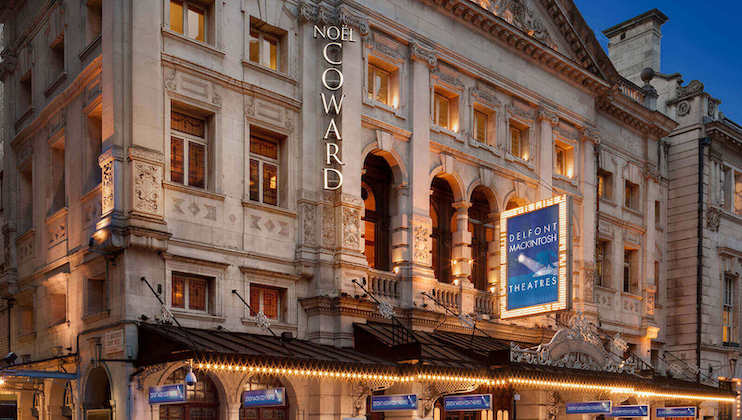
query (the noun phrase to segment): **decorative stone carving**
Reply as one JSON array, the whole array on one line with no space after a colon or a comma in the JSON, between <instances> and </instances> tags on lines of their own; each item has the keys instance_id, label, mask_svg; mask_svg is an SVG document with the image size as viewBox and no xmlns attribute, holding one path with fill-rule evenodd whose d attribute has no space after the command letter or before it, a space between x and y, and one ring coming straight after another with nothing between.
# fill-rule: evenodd
<instances>
[{"instance_id":1,"label":"decorative stone carving","mask_svg":"<svg viewBox=\"0 0 742 420\"><path fill-rule=\"evenodd\" d=\"M134 189L133 206L134 210L155 215L162 215L162 167L144 162L134 162Z\"/></svg>"},{"instance_id":2,"label":"decorative stone carving","mask_svg":"<svg viewBox=\"0 0 742 420\"><path fill-rule=\"evenodd\" d=\"M53 246L64 241L66 237L67 230L66 215L65 216L57 218L49 223L47 226L48 242L49 247Z\"/></svg>"},{"instance_id":3,"label":"decorative stone carving","mask_svg":"<svg viewBox=\"0 0 742 420\"><path fill-rule=\"evenodd\" d=\"M217 106L221 106L222 104L222 99L220 95L216 90L216 88L215 87L212 97L212 104L216 105Z\"/></svg>"},{"instance_id":4,"label":"decorative stone carving","mask_svg":"<svg viewBox=\"0 0 742 420\"><path fill-rule=\"evenodd\" d=\"M255 115L255 100L254 96L246 96L245 101L245 114L251 116Z\"/></svg>"},{"instance_id":5,"label":"decorative stone carving","mask_svg":"<svg viewBox=\"0 0 742 420\"><path fill-rule=\"evenodd\" d=\"M326 248L333 248L335 245L336 229L336 225L334 219L333 206L327 205L322 207L322 246Z\"/></svg>"},{"instance_id":6,"label":"decorative stone carving","mask_svg":"<svg viewBox=\"0 0 742 420\"><path fill-rule=\"evenodd\" d=\"M360 249L360 212L356 209L347 207L343 207L343 247L358 250Z\"/></svg>"},{"instance_id":7,"label":"decorative stone carving","mask_svg":"<svg viewBox=\"0 0 742 420\"><path fill-rule=\"evenodd\" d=\"M704 87L703 83L698 80L692 80L688 85L684 86L678 86L676 92L677 98L683 98L699 94L704 91Z\"/></svg>"},{"instance_id":8,"label":"decorative stone carving","mask_svg":"<svg viewBox=\"0 0 742 420\"><path fill-rule=\"evenodd\" d=\"M690 103L687 101L681 101L677 106L677 110L678 116L684 116L688 115L691 109Z\"/></svg>"},{"instance_id":9,"label":"decorative stone carving","mask_svg":"<svg viewBox=\"0 0 742 420\"><path fill-rule=\"evenodd\" d=\"M167 90L175 91L177 88L176 75L176 71L175 69L167 68L165 71L164 84Z\"/></svg>"},{"instance_id":10,"label":"decorative stone carving","mask_svg":"<svg viewBox=\"0 0 742 420\"><path fill-rule=\"evenodd\" d=\"M425 224L418 224L413 227L413 241L414 245L413 252L413 261L418 264L425 265L432 265L431 235L431 231L429 226Z\"/></svg>"},{"instance_id":11,"label":"decorative stone carving","mask_svg":"<svg viewBox=\"0 0 742 420\"><path fill-rule=\"evenodd\" d=\"M109 160L103 164L101 168L102 172L101 191L101 214L106 215L114 209L114 185L113 160Z\"/></svg>"},{"instance_id":12,"label":"decorative stone carving","mask_svg":"<svg viewBox=\"0 0 742 420\"><path fill-rule=\"evenodd\" d=\"M410 58L423 61L431 68L435 68L437 65L437 57L435 53L432 49L425 47L415 41L410 44Z\"/></svg>"},{"instance_id":13,"label":"decorative stone carving","mask_svg":"<svg viewBox=\"0 0 742 420\"><path fill-rule=\"evenodd\" d=\"M314 22L320 24L336 24L341 25L354 26L358 28L358 32L361 37L367 37L370 33L370 27L367 18L356 14L346 5L342 4L336 8L324 3L316 5L312 2L305 0L299 2L298 13L300 20L307 22Z\"/></svg>"},{"instance_id":14,"label":"decorative stone carving","mask_svg":"<svg viewBox=\"0 0 742 420\"><path fill-rule=\"evenodd\" d=\"M497 107L501 105L501 102L497 98L494 93L488 91L478 87L471 87L469 90L470 96L475 99L475 100L491 107Z\"/></svg>"},{"instance_id":15,"label":"decorative stone carving","mask_svg":"<svg viewBox=\"0 0 742 420\"><path fill-rule=\"evenodd\" d=\"M338 8L338 20L341 25L354 26L358 27L358 30L361 37L365 37L369 35L370 31L369 23L367 18L356 14L352 12L350 8L346 4L341 4Z\"/></svg>"},{"instance_id":16,"label":"decorative stone carving","mask_svg":"<svg viewBox=\"0 0 742 420\"><path fill-rule=\"evenodd\" d=\"M498 16L527 33L531 37L557 51L557 46L547 29L544 23L538 16L534 9L528 6L526 0L469 0L478 4L483 8Z\"/></svg>"},{"instance_id":17,"label":"decorative stone carving","mask_svg":"<svg viewBox=\"0 0 742 420\"><path fill-rule=\"evenodd\" d=\"M706 212L706 225L708 229L714 232L718 232L720 225L720 220L721 212L718 208L714 207L709 207Z\"/></svg>"},{"instance_id":18,"label":"decorative stone carving","mask_svg":"<svg viewBox=\"0 0 742 420\"><path fill-rule=\"evenodd\" d=\"M312 246L316 245L316 215L315 211L316 207L310 204L303 204L300 206L302 221L302 232L303 244L306 246Z\"/></svg>"},{"instance_id":19,"label":"decorative stone carving","mask_svg":"<svg viewBox=\"0 0 742 420\"><path fill-rule=\"evenodd\" d=\"M557 114L553 111L544 107L540 107L538 110L537 119L540 121L548 121L553 127L559 125L559 118Z\"/></svg>"}]
</instances>

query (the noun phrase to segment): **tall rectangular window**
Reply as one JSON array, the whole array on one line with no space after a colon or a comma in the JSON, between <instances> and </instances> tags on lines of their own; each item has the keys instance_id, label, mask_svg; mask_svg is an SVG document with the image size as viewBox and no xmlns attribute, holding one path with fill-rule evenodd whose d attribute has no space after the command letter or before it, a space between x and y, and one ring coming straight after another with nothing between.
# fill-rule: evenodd
<instances>
[{"instance_id":1,"label":"tall rectangular window","mask_svg":"<svg viewBox=\"0 0 742 420\"><path fill-rule=\"evenodd\" d=\"M33 227L34 199L33 174L32 165L30 162L19 169L20 179L20 198L19 202L20 228L19 233L24 233Z\"/></svg>"},{"instance_id":2,"label":"tall rectangular window","mask_svg":"<svg viewBox=\"0 0 742 420\"><path fill-rule=\"evenodd\" d=\"M35 331L35 323L33 305L29 304L30 305L25 305L19 306L17 325L18 325L18 335L23 336L31 333Z\"/></svg>"},{"instance_id":3,"label":"tall rectangular window","mask_svg":"<svg viewBox=\"0 0 742 420\"><path fill-rule=\"evenodd\" d=\"M207 42L206 31L207 33L208 8L201 3L196 1L189 1L171 0L169 4L170 18L170 30L184 35L191 39L203 42Z\"/></svg>"},{"instance_id":4,"label":"tall rectangular window","mask_svg":"<svg viewBox=\"0 0 742 420\"><path fill-rule=\"evenodd\" d=\"M173 273L171 280L171 306L174 308L200 312L207 312L211 311L211 302L214 286L214 278L192 275L181 273Z\"/></svg>"},{"instance_id":5,"label":"tall rectangular window","mask_svg":"<svg viewBox=\"0 0 742 420\"><path fill-rule=\"evenodd\" d=\"M597 286L610 287L610 279L609 275L610 271L610 242L602 240L598 242L596 249L596 276L595 281Z\"/></svg>"},{"instance_id":6,"label":"tall rectangular window","mask_svg":"<svg viewBox=\"0 0 742 420\"><path fill-rule=\"evenodd\" d=\"M250 21L250 34L248 57L249 61L269 68L276 71L285 72L285 66L282 64L286 61L284 57L286 46L286 31L279 29L251 16Z\"/></svg>"},{"instance_id":7,"label":"tall rectangular window","mask_svg":"<svg viewBox=\"0 0 742 420\"><path fill-rule=\"evenodd\" d=\"M654 213L655 227L660 227L662 218L661 209L661 203L659 200L655 200L654 205Z\"/></svg>"},{"instance_id":8,"label":"tall rectangular window","mask_svg":"<svg viewBox=\"0 0 742 420\"><path fill-rule=\"evenodd\" d=\"M601 169L598 169L598 196L600 199L613 200L613 180L612 173Z\"/></svg>"},{"instance_id":9,"label":"tall rectangular window","mask_svg":"<svg viewBox=\"0 0 742 420\"><path fill-rule=\"evenodd\" d=\"M207 154L206 121L177 111L171 111L171 145L170 168L170 181L198 188L205 188L207 180Z\"/></svg>"},{"instance_id":10,"label":"tall rectangular window","mask_svg":"<svg viewBox=\"0 0 742 420\"><path fill-rule=\"evenodd\" d=\"M631 249L624 249L623 274L623 292L634 294L638 294L639 290L638 256L638 251Z\"/></svg>"},{"instance_id":11,"label":"tall rectangular window","mask_svg":"<svg viewBox=\"0 0 742 420\"><path fill-rule=\"evenodd\" d=\"M742 215L742 172L734 171L734 212L738 215Z\"/></svg>"},{"instance_id":12,"label":"tall rectangular window","mask_svg":"<svg viewBox=\"0 0 742 420\"><path fill-rule=\"evenodd\" d=\"M66 206L65 167L65 149L63 144L60 146L54 147L50 149L51 171L51 176L49 180L51 188L52 200L51 204L48 210L48 215L52 214Z\"/></svg>"},{"instance_id":13,"label":"tall rectangular window","mask_svg":"<svg viewBox=\"0 0 742 420\"><path fill-rule=\"evenodd\" d=\"M481 110L473 109L474 134L474 138L479 142L484 144L488 144L488 123L489 115Z\"/></svg>"},{"instance_id":14,"label":"tall rectangular window","mask_svg":"<svg viewBox=\"0 0 742 420\"><path fill-rule=\"evenodd\" d=\"M445 96L439 93L434 93L434 123L439 126L445 128L450 128L450 100Z\"/></svg>"},{"instance_id":15,"label":"tall rectangular window","mask_svg":"<svg viewBox=\"0 0 742 420\"><path fill-rule=\"evenodd\" d=\"M107 295L105 279L101 278L87 278L86 290L87 296L85 308L85 315L92 315L104 312L107 308Z\"/></svg>"},{"instance_id":16,"label":"tall rectangular window","mask_svg":"<svg viewBox=\"0 0 742 420\"><path fill-rule=\"evenodd\" d=\"M262 130L256 127L251 127L250 146L249 174L250 178L249 191L249 196L250 200L272 205L276 206L279 205L279 191L280 143L281 139L277 136L265 130Z\"/></svg>"},{"instance_id":17,"label":"tall rectangular window","mask_svg":"<svg viewBox=\"0 0 742 420\"><path fill-rule=\"evenodd\" d=\"M656 291L655 294L655 302L659 302L660 294L660 262L655 260L654 265L654 270L653 270L655 286Z\"/></svg>"},{"instance_id":18,"label":"tall rectangular window","mask_svg":"<svg viewBox=\"0 0 742 420\"><path fill-rule=\"evenodd\" d=\"M523 160L528 160L530 156L530 147L528 141L528 128L512 120L509 122L509 131L510 151L511 155Z\"/></svg>"},{"instance_id":19,"label":"tall rectangular window","mask_svg":"<svg viewBox=\"0 0 742 420\"><path fill-rule=\"evenodd\" d=\"M631 209L638 210L639 206L639 185L638 185L627 180L625 182L624 199L625 201L624 206Z\"/></svg>"},{"instance_id":20,"label":"tall rectangular window","mask_svg":"<svg viewBox=\"0 0 742 420\"><path fill-rule=\"evenodd\" d=\"M65 54L64 37L63 35L51 43L49 47L48 76L47 87L52 88L55 83L65 71ZM51 92L47 92L48 95Z\"/></svg>"},{"instance_id":21,"label":"tall rectangular window","mask_svg":"<svg viewBox=\"0 0 742 420\"><path fill-rule=\"evenodd\" d=\"M85 164L86 180L86 192L101 183L101 170L98 163L98 159L101 153L102 145L102 129L101 106L99 106L88 115L86 123L86 131L87 143Z\"/></svg>"},{"instance_id":22,"label":"tall rectangular window","mask_svg":"<svg viewBox=\"0 0 742 420\"><path fill-rule=\"evenodd\" d=\"M33 93L32 86L32 72L30 69L26 74L22 75L19 80L19 92L18 99L19 113L18 117L21 117L32 105L32 97Z\"/></svg>"},{"instance_id":23,"label":"tall rectangular window","mask_svg":"<svg viewBox=\"0 0 742 420\"><path fill-rule=\"evenodd\" d=\"M250 286L250 305L252 309L249 315L254 316L261 311L269 318L279 320L283 318L285 289L251 283Z\"/></svg>"},{"instance_id":24,"label":"tall rectangular window","mask_svg":"<svg viewBox=\"0 0 742 420\"><path fill-rule=\"evenodd\" d=\"M723 275L723 294L722 333L722 342L725 344L738 343L737 330L737 306L735 289L736 287L736 278L726 271Z\"/></svg>"},{"instance_id":25,"label":"tall rectangular window","mask_svg":"<svg viewBox=\"0 0 742 420\"><path fill-rule=\"evenodd\" d=\"M49 326L54 326L66 322L67 318L66 305L66 295L63 293L53 293L48 296L48 306Z\"/></svg>"},{"instance_id":26,"label":"tall rectangular window","mask_svg":"<svg viewBox=\"0 0 742 420\"><path fill-rule=\"evenodd\" d=\"M554 148L554 168L555 174L565 177L570 178L573 176L573 170L574 166L573 157L573 151L574 147L560 141L555 143Z\"/></svg>"},{"instance_id":27,"label":"tall rectangular window","mask_svg":"<svg viewBox=\"0 0 742 420\"><path fill-rule=\"evenodd\" d=\"M392 73L374 64L368 64L368 84L367 89L369 98L386 105L391 106L391 97Z\"/></svg>"}]
</instances>

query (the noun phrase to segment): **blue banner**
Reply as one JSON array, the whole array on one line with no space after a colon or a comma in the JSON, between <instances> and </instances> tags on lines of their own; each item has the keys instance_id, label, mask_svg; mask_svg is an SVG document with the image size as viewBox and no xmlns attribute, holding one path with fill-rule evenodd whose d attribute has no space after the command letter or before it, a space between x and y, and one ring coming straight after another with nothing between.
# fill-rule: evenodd
<instances>
[{"instance_id":1,"label":"blue banner","mask_svg":"<svg viewBox=\"0 0 742 420\"><path fill-rule=\"evenodd\" d=\"M507 223L506 254L507 258L507 310L514 310L544 304L559 302L559 203L537 210L508 218Z\"/></svg>"},{"instance_id":2,"label":"blue banner","mask_svg":"<svg viewBox=\"0 0 742 420\"><path fill-rule=\"evenodd\" d=\"M591 402L578 402L566 403L566 414L607 414L611 413L611 401L593 401Z\"/></svg>"},{"instance_id":3,"label":"blue banner","mask_svg":"<svg viewBox=\"0 0 742 420\"><path fill-rule=\"evenodd\" d=\"M648 405L624 405L622 406L613 406L611 411L610 416L615 417L644 417L649 415L649 409Z\"/></svg>"},{"instance_id":4,"label":"blue banner","mask_svg":"<svg viewBox=\"0 0 742 420\"><path fill-rule=\"evenodd\" d=\"M417 410L418 406L417 394L405 394L403 395L387 395L371 396L371 411L375 412L378 411Z\"/></svg>"},{"instance_id":5,"label":"blue banner","mask_svg":"<svg viewBox=\"0 0 742 420\"><path fill-rule=\"evenodd\" d=\"M268 389L245 391L243 393L243 407L249 408L254 407L260 407L285 406L285 388L272 388Z\"/></svg>"},{"instance_id":6,"label":"blue banner","mask_svg":"<svg viewBox=\"0 0 742 420\"><path fill-rule=\"evenodd\" d=\"M689 417L696 418L696 407L666 407L664 408L656 408L656 417Z\"/></svg>"},{"instance_id":7,"label":"blue banner","mask_svg":"<svg viewBox=\"0 0 742 420\"><path fill-rule=\"evenodd\" d=\"M163 404L181 402L186 401L185 384L173 384L171 385L163 385L149 388L149 404Z\"/></svg>"},{"instance_id":8,"label":"blue banner","mask_svg":"<svg viewBox=\"0 0 742 420\"><path fill-rule=\"evenodd\" d=\"M459 411L482 410L486 410L491 409L492 403L492 398L491 394L471 394L467 395L462 395L444 396L444 410L449 411Z\"/></svg>"}]
</instances>

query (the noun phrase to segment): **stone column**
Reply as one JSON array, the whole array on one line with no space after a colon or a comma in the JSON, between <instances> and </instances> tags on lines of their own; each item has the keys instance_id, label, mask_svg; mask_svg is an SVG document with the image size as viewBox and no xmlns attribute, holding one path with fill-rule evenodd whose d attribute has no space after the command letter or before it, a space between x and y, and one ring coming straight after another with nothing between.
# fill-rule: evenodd
<instances>
[{"instance_id":1,"label":"stone column","mask_svg":"<svg viewBox=\"0 0 742 420\"><path fill-rule=\"evenodd\" d=\"M583 283L579 289L580 294L579 299L582 311L586 313L597 313L597 307L594 302L593 289L595 278L595 243L597 236L597 228L598 222L596 213L597 199L597 173L595 147L599 139L599 133L593 129L585 129L582 134L582 138L580 143L582 164L578 165L575 160L575 175L579 181L584 199L582 205L582 238L581 245L582 255L573 255L573 262L580 258L583 272L580 277ZM615 280L615 276L610 273L611 278ZM611 257L609 261L618 261ZM575 159L579 159L576 154ZM614 255L616 247L614 245Z\"/></svg>"},{"instance_id":2,"label":"stone column","mask_svg":"<svg viewBox=\"0 0 742 420\"><path fill-rule=\"evenodd\" d=\"M553 194L552 188L553 166L553 151L554 147L553 134L553 129L559 122L559 118L551 111L545 108L539 108L538 119L540 129L539 162L538 173L541 178L539 186L539 199L550 198Z\"/></svg>"},{"instance_id":3,"label":"stone column","mask_svg":"<svg viewBox=\"0 0 742 420\"><path fill-rule=\"evenodd\" d=\"M456 231L452 233L452 247L451 251L452 257L451 263L453 284L459 286L461 291L461 299L459 303L459 308L462 313L468 314L474 311L474 297L472 293L464 293L464 289L473 290L474 286L468 277L471 275L473 262L471 252L472 233L468 229L468 210L471 206L471 202L463 200L452 204L455 211L454 216Z\"/></svg>"},{"instance_id":4,"label":"stone column","mask_svg":"<svg viewBox=\"0 0 742 420\"><path fill-rule=\"evenodd\" d=\"M413 133L409 146L409 170L410 186L408 222L410 227L410 265L407 272L411 280L411 291L413 300L420 300L419 292L427 290L425 284L434 280L432 268L432 223L429 213L430 201L430 167L431 163L429 134L431 121L430 108L430 69L437 65L437 59L433 51L424 47L417 43L411 43L410 48L411 62L411 96L411 120Z\"/></svg>"}]
</instances>

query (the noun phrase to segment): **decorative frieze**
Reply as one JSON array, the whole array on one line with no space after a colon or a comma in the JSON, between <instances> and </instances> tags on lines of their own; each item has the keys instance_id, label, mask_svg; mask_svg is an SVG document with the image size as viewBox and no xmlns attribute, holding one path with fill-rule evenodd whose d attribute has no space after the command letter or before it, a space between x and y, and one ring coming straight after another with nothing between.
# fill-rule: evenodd
<instances>
[{"instance_id":1,"label":"decorative frieze","mask_svg":"<svg viewBox=\"0 0 742 420\"><path fill-rule=\"evenodd\" d=\"M346 248L360 251L361 247L360 226L361 218L359 210L351 207L342 207L342 214L343 238L343 247Z\"/></svg>"},{"instance_id":2,"label":"decorative frieze","mask_svg":"<svg viewBox=\"0 0 742 420\"><path fill-rule=\"evenodd\" d=\"M413 223L413 263L425 266L430 266L432 263L432 240L431 236L432 232L432 227L430 221L414 220Z\"/></svg>"}]
</instances>

